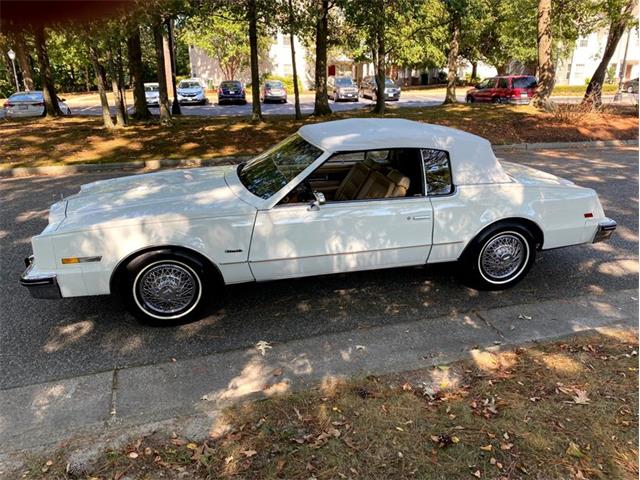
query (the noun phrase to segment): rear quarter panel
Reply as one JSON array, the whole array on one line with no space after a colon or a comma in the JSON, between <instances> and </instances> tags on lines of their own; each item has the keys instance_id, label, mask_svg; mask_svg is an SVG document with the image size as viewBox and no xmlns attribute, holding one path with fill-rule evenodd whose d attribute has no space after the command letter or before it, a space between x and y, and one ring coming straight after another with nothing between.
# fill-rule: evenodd
<instances>
[{"instance_id":1,"label":"rear quarter panel","mask_svg":"<svg viewBox=\"0 0 640 480\"><path fill-rule=\"evenodd\" d=\"M428 263L433 263L457 260L471 240L486 227L502 219L525 218L537 224L543 232L544 238L542 249L548 249L590 242L594 236L598 220L605 216L596 194L593 190L574 186L532 186L513 183L508 184L460 186L453 195L442 197L432 197L434 217L433 246ZM584 214L592 211L594 218L585 219Z\"/></svg>"}]
</instances>

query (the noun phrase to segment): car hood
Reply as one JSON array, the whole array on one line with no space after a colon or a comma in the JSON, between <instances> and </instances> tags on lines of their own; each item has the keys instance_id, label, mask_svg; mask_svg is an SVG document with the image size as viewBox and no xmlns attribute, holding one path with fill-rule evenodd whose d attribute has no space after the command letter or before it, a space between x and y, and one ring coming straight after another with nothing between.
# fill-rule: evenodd
<instances>
[{"instance_id":1,"label":"car hood","mask_svg":"<svg viewBox=\"0 0 640 480\"><path fill-rule=\"evenodd\" d=\"M197 94L202 92L202 88L198 88L197 87L193 88L177 88L177 92L180 94Z\"/></svg>"},{"instance_id":2,"label":"car hood","mask_svg":"<svg viewBox=\"0 0 640 480\"><path fill-rule=\"evenodd\" d=\"M194 218L237 215L255 212L255 208L237 197L228 186L225 180L225 172L236 167L230 166L165 171L104 180L82 185L80 192L66 199L64 229L79 228L97 223L139 221L143 219L178 217L183 218Z\"/></svg>"}]
</instances>

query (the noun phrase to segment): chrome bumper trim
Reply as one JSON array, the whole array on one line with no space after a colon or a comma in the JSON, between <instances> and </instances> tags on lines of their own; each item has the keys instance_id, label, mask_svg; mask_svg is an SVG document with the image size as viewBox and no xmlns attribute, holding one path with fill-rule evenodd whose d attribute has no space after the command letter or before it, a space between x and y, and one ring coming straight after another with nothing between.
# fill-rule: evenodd
<instances>
[{"instance_id":1,"label":"chrome bumper trim","mask_svg":"<svg viewBox=\"0 0 640 480\"><path fill-rule=\"evenodd\" d=\"M50 274L34 274L31 272L33 268L33 255L25 259L26 269L20 278L20 284L23 286L28 288L29 292L33 298L48 299L57 299L62 298L56 275Z\"/></svg>"},{"instance_id":2,"label":"chrome bumper trim","mask_svg":"<svg viewBox=\"0 0 640 480\"><path fill-rule=\"evenodd\" d=\"M607 218L599 223L597 230L593 240L593 244L594 243L605 241L609 239L617 227L617 223L611 219Z\"/></svg>"}]
</instances>

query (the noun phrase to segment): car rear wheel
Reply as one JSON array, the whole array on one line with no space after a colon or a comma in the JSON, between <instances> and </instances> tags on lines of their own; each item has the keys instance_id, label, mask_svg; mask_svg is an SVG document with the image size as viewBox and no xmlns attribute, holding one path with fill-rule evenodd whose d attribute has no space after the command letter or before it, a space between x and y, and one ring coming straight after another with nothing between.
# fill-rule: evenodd
<instances>
[{"instance_id":1,"label":"car rear wheel","mask_svg":"<svg viewBox=\"0 0 640 480\"><path fill-rule=\"evenodd\" d=\"M127 267L125 284L122 290L127 304L132 314L145 323L157 326L166 326L186 323L198 319L206 305L214 298L212 285L205 274L206 268L197 259L182 253L160 252L132 260Z\"/></svg>"},{"instance_id":2,"label":"car rear wheel","mask_svg":"<svg viewBox=\"0 0 640 480\"><path fill-rule=\"evenodd\" d=\"M463 258L464 278L469 280L471 285L482 290L500 290L512 287L525 277L535 260L536 244L535 238L528 228L516 222L508 222L490 228L481 233L469 246Z\"/></svg>"}]
</instances>

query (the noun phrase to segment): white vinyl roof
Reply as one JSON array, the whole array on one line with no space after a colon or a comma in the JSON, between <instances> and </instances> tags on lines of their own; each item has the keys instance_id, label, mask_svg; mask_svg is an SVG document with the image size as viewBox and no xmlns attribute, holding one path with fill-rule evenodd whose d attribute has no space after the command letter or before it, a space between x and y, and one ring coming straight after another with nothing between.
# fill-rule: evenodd
<instances>
[{"instance_id":1,"label":"white vinyl roof","mask_svg":"<svg viewBox=\"0 0 640 480\"><path fill-rule=\"evenodd\" d=\"M512 182L495 157L491 145L487 140L475 135L451 128L402 119L361 118L340 120L307 125L300 128L298 132L305 140L323 150L331 153L348 151L377 150L393 148L432 148L449 152L454 185L463 185Z\"/></svg>"}]
</instances>

